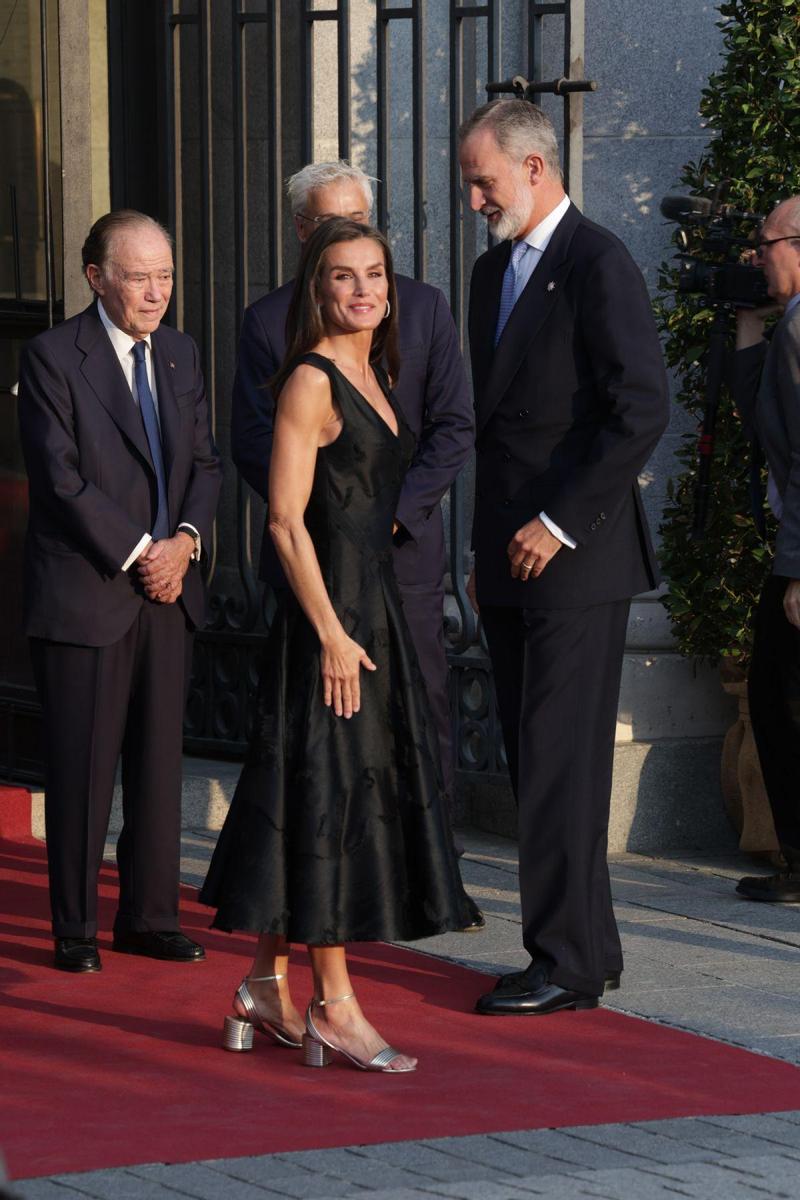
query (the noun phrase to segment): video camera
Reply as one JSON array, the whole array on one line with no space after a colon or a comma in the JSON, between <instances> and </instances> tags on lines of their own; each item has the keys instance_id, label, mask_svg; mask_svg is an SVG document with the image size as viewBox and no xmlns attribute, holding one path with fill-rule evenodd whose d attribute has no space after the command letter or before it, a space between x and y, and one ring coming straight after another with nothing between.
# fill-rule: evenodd
<instances>
[{"instance_id":1,"label":"video camera","mask_svg":"<svg viewBox=\"0 0 800 1200\"><path fill-rule=\"evenodd\" d=\"M679 263L678 292L705 295L712 303L734 307L757 308L770 303L765 276L760 268L738 262L742 249L753 248L752 240L734 231L743 223L760 223L762 217L757 214L732 210L730 206L721 202L720 195L723 184L716 189L713 197L669 195L661 201L660 210L665 219L681 224L674 236L679 250L677 257ZM704 253L716 256L723 261L713 262L688 252L692 243L691 232L703 230L702 246Z\"/></svg>"}]
</instances>

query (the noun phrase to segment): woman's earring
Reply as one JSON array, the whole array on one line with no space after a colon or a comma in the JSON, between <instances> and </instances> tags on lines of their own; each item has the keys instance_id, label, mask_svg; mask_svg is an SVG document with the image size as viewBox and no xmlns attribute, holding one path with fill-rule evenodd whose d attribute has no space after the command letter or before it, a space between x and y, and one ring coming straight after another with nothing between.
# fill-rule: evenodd
<instances>
[{"instance_id":1,"label":"woman's earring","mask_svg":"<svg viewBox=\"0 0 800 1200\"><path fill-rule=\"evenodd\" d=\"M386 310L383 319L385 320L389 318L391 311L391 307L390 302L387 298Z\"/></svg>"}]
</instances>

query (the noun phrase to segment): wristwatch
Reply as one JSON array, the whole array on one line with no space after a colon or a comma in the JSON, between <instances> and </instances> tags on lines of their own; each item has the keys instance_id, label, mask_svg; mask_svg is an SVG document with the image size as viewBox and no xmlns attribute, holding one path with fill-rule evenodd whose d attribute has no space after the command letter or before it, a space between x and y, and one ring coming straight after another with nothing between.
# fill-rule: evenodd
<instances>
[{"instance_id":1,"label":"wristwatch","mask_svg":"<svg viewBox=\"0 0 800 1200\"><path fill-rule=\"evenodd\" d=\"M184 523L178 525L177 530L185 533L192 538L194 545L194 549L191 555L190 561L199 562L201 557L201 539L196 529L188 524Z\"/></svg>"}]
</instances>

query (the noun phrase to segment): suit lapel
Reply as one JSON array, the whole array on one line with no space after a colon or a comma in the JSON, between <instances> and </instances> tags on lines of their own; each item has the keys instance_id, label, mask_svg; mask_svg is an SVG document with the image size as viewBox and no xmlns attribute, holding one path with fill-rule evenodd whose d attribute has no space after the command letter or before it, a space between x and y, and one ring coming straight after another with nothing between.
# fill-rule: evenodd
<instances>
[{"instance_id":1,"label":"suit lapel","mask_svg":"<svg viewBox=\"0 0 800 1200\"><path fill-rule=\"evenodd\" d=\"M494 338L501 297L503 277L510 257L511 242L507 241L487 253L484 272L479 284L480 296L471 297L471 307L474 314L471 335L473 366L477 379L479 398L483 393L485 383L490 373L495 352Z\"/></svg>"},{"instance_id":2,"label":"suit lapel","mask_svg":"<svg viewBox=\"0 0 800 1200\"><path fill-rule=\"evenodd\" d=\"M567 256L574 232L581 218L580 211L571 204L555 231L546 249L510 315L493 355L485 387L479 399L476 415L478 433L482 430L516 374L532 342L539 334L558 300L565 282L573 265ZM499 291L497 301L492 311L493 315L491 334L493 338L499 301Z\"/></svg>"},{"instance_id":3,"label":"suit lapel","mask_svg":"<svg viewBox=\"0 0 800 1200\"><path fill-rule=\"evenodd\" d=\"M100 403L108 412L116 424L140 454L152 471L153 466L144 426L118 358L97 313L96 306L92 306L81 314L76 343L85 356L81 368L81 372Z\"/></svg>"},{"instance_id":4,"label":"suit lapel","mask_svg":"<svg viewBox=\"0 0 800 1200\"><path fill-rule=\"evenodd\" d=\"M178 437L180 420L175 395L175 363L170 359L161 330L156 330L151 339L158 403L158 408L164 461L166 476L169 481L173 463L178 449Z\"/></svg>"}]
</instances>

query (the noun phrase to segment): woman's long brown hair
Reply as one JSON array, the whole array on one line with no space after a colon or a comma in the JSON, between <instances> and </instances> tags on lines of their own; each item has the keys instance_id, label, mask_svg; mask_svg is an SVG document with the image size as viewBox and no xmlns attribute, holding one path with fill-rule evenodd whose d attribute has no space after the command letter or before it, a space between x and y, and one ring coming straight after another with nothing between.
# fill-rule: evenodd
<instances>
[{"instance_id":1,"label":"woman's long brown hair","mask_svg":"<svg viewBox=\"0 0 800 1200\"><path fill-rule=\"evenodd\" d=\"M388 286L390 313L373 332L370 361L373 365L382 362L387 367L391 383L396 383L400 367L397 340L398 306L392 256L387 239L378 230L342 217L333 217L322 223L304 244L287 318L286 332L287 350L280 368L269 382L273 394L276 398L300 359L325 337L326 333L317 297L317 290L325 253L334 244L365 239L373 240L382 247Z\"/></svg>"}]
</instances>

